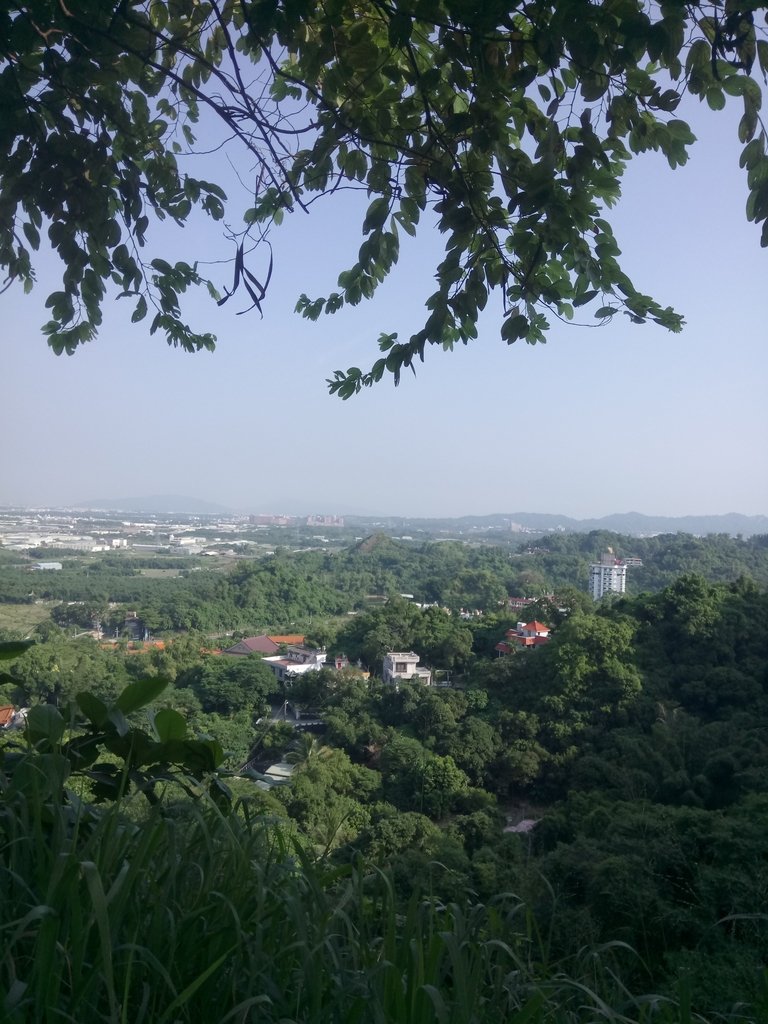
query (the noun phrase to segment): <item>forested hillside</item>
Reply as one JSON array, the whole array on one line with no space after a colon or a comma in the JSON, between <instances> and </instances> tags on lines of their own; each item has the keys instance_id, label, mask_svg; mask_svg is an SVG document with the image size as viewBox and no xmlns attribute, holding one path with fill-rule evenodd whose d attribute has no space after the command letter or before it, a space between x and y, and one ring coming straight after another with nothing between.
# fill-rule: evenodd
<instances>
[{"instance_id":1,"label":"forested hillside","mask_svg":"<svg viewBox=\"0 0 768 1024\"><path fill-rule=\"evenodd\" d=\"M350 937L372 926L363 895L376 878L387 878L390 928L415 928L407 909L423 898L435 916L417 926L457 935L463 915L482 913L451 969L435 947L439 971L421 980L449 1002L456 997L454 970L469 969L462 957L490 953L479 936L496 934L501 895L514 893L519 907L503 925L517 957L525 946L525 983L541 990L534 1020L591 1020L592 995L574 1008L562 991L548 1004L554 976L585 986L630 1020L653 1019L628 993L656 992L658 1019L687 1020L687 1003L710 1020L761 1021L766 999L768 855L764 844L768 780L768 592L752 582L715 583L687 574L662 591L601 606L581 604L561 616L547 645L498 658L488 634L503 635L504 616L467 622L447 612L395 598L349 620L330 645L374 658L392 644L419 649L427 662L452 674L451 687L391 686L362 678L353 668L309 673L285 692L257 657L229 658L208 654L194 635L143 655L52 635L17 655L7 669L2 695L15 703L45 701L45 728L36 733L41 758L60 757L83 777L76 787L86 800L133 790L122 813L144 818L136 799L147 791L161 816L193 830L207 803L199 784L216 771L218 800L240 800L234 848L222 856L238 859L244 821L260 821L258 843L268 843L275 866L296 843L303 886L315 893L301 914L321 900L335 921L335 899L347 908ZM24 897L12 887L18 919L29 913L40 922L10 941L21 977L44 939L35 882ZM301 734L266 713L285 698L312 707L325 726ZM250 777L221 778L247 761L260 772L274 759L291 762L290 780L263 792ZM118 695L146 685L155 701L154 738L125 720L141 702ZM521 1010L532 992L502 987L504 998L475 1019ZM263 899L277 899L272 876L254 878L240 865L242 887L259 884ZM74 699L91 723L67 732L67 702ZM383 1019L472 1020L442 1016L430 998L416 1016ZM22 798L12 761L6 760L4 792ZM189 729L216 739L197 749L179 746ZM232 955L219 944L214 977L225 978ZM356 985L369 985L374 964L360 962ZM173 763L189 781L180 790L170 783ZM476 998L491 984L485 960ZM201 854L185 844L191 870ZM207 996L204 980L188 1007ZM108 940L118 948L128 937L117 933ZM233 588L252 578L247 567ZM93 765L99 743L107 756ZM312 982L327 994L328 978Z\"/></svg>"},{"instance_id":2,"label":"forested hillside","mask_svg":"<svg viewBox=\"0 0 768 1024\"><path fill-rule=\"evenodd\" d=\"M339 617L366 607L370 598L406 593L421 603L435 603L453 610L495 612L509 595L536 598L553 594L561 604L574 602L573 591L586 591L590 563L611 547L618 556L641 558L642 565L628 569L628 594L660 590L682 572L696 572L710 580L726 582L744 576L768 586L768 537L758 536L743 540L721 535L700 538L679 534L640 539L600 531L587 534L552 534L511 547L453 542L401 542L379 533L339 553L279 549L270 557L237 560L231 569L181 558L139 558L117 555L66 558L60 572L33 573L9 553L1 552L0 605L46 602L59 606L53 613L56 623L88 629L96 616L111 634L122 629L126 610L136 612L151 633L197 630L213 633L258 631L296 626L307 631L320 620Z\"/></svg>"}]
</instances>

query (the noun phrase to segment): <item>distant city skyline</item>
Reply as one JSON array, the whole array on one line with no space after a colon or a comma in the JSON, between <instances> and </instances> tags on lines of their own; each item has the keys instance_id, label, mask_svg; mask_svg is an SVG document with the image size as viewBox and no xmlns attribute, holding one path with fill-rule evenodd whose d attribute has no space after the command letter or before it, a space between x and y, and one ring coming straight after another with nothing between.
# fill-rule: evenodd
<instances>
[{"instance_id":1,"label":"distant city skyline","mask_svg":"<svg viewBox=\"0 0 768 1024\"><path fill-rule=\"evenodd\" d=\"M308 217L297 214L275 236L275 272L262 319L191 296L184 308L197 323L220 337L216 352L191 355L169 349L118 302L107 309L99 339L70 357L54 357L39 334L51 272L42 258L38 285L30 297L12 289L0 295L3 400L0 406L0 505L73 505L105 495L188 494L235 509L434 517L483 514L510 507L543 510L575 518L596 518L621 510L669 516L768 512L768 473L766 469L768 350L765 344L763 299L768 257L744 212L746 188L738 163L738 100L732 110L716 114L687 103L684 113L702 139L688 165L672 173L658 154L639 156L624 179L624 199L611 214L627 271L642 289L685 313L688 325L677 337L653 325L633 326L622 317L596 330L554 325L546 346L505 345L498 337L501 307L491 302L480 320L478 341L448 354L435 347L396 390L389 381L344 403L327 395L324 382L334 369L372 364L378 332L418 328L442 240L428 235L404 245L400 267L375 300L311 324L292 313L298 293L327 294L360 245L350 198L338 196ZM189 232L168 238L168 259L180 252L208 253L209 239Z\"/></svg>"},{"instance_id":2,"label":"distant city skyline","mask_svg":"<svg viewBox=\"0 0 768 1024\"><path fill-rule=\"evenodd\" d=\"M277 515L306 516L313 515L392 516L402 518L454 518L495 516L509 516L516 513L498 508L474 509L467 511L447 512L438 508L426 513L372 507L301 504L293 502L278 502L266 505L237 507L194 496L188 496L193 508L208 505L212 508L211 514L224 513L251 515ZM625 509L601 510L593 513L577 514L562 509L534 508L516 510L520 513L557 516L576 519L598 519L614 515L631 514L646 516L668 516L672 518L683 518L689 516L713 516L733 514L737 515L760 516L761 512L744 512L740 509L730 508L720 511L694 509L679 513L668 513L655 510ZM141 495L126 499L124 504L87 501L73 503L71 507L117 510L121 508L140 507ZM177 511L185 511L185 506L179 506Z\"/></svg>"},{"instance_id":3,"label":"distant city skyline","mask_svg":"<svg viewBox=\"0 0 768 1024\"><path fill-rule=\"evenodd\" d=\"M114 512L156 512L160 514L180 513L206 515L266 515L295 517L343 515L351 516L414 519L440 519L483 518L496 516L508 518L516 514L545 516L579 520L596 520L623 515L678 519L695 517L742 516L757 518L765 514L761 512L745 512L733 507L720 511L694 509L679 513L668 513L655 510L625 509L600 510L596 512L579 514L560 509L534 508L508 511L498 508L451 512L439 509L424 513L384 508L320 504L298 504L294 502L276 502L251 506L234 506L193 495L184 496L162 495L144 496L136 495L113 499L84 499L68 502L0 502L0 508L78 510Z\"/></svg>"},{"instance_id":4,"label":"distant city skyline","mask_svg":"<svg viewBox=\"0 0 768 1024\"><path fill-rule=\"evenodd\" d=\"M18 507L0 506L0 523L7 525L32 515L41 523L54 522L59 518L87 524L102 519L109 521L140 521L145 517L156 523L172 524L176 516L182 521L203 519L209 527L233 521L273 527L300 527L334 530L352 525L364 532L378 529L406 528L410 531L435 528L437 524L453 525L460 533L476 531L497 535L501 532L544 534L550 532L583 532L598 530L639 537L670 533L686 533L701 536L716 534L747 537L768 534L768 516L736 513L671 517L634 512L609 514L597 517L578 518L559 513L512 510L481 515L453 516L442 515L421 517L380 512L293 509L271 510L230 509L188 497L155 495L132 499L127 498L95 502L80 502L70 507L42 506Z\"/></svg>"}]
</instances>

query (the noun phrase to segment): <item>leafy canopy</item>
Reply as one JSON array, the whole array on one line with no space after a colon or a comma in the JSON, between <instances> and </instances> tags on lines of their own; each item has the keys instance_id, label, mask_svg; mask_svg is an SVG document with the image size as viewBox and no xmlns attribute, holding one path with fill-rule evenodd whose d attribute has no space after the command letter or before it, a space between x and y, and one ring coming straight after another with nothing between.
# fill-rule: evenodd
<instances>
[{"instance_id":1,"label":"leafy canopy","mask_svg":"<svg viewBox=\"0 0 768 1024\"><path fill-rule=\"evenodd\" d=\"M423 358L428 344L449 348L476 337L478 316L495 289L503 300L502 339L542 342L552 317L567 320L591 303L597 323L619 314L679 331L682 317L639 291L621 268L618 247L605 212L617 201L621 176L632 155L660 150L673 168L685 162L693 133L673 112L686 90L719 110L729 94L744 100L739 135L749 191L747 218L763 224L762 245L768 244L768 157L753 64L768 69L768 44L756 34L755 15L767 6L755 0L728 0L707 5L636 0L483 0L69 0L31 0L3 5L0 22L0 258L7 282L32 288L35 253L46 238L63 262L62 286L46 299L51 316L43 330L56 353L71 352L97 335L108 288L132 302L134 323L150 317L150 331L187 350L214 347L213 335L195 332L182 315L180 296L192 285L205 285L219 303L237 292L260 311L271 273L270 232L288 212L304 211L339 188L358 188L369 195L358 258L338 275L338 289L325 297L300 296L297 309L310 320L371 297L397 261L401 236L438 228L446 241L425 323L403 342L393 332L379 337L380 356L366 373L355 367L334 373L328 387L343 398ZM206 278L197 264L157 257L158 220L183 224L200 213L220 222L233 254L234 277L228 289ZM248 179L245 209L228 199L220 185L193 176L186 170L199 142L204 149L218 126L221 147Z\"/></svg>"}]
</instances>

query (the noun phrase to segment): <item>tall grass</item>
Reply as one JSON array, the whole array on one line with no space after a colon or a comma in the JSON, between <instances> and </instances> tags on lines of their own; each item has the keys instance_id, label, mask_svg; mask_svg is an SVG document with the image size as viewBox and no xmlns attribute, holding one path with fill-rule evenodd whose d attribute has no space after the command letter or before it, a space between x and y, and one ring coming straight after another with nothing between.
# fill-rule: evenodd
<instances>
[{"instance_id":1,"label":"tall grass","mask_svg":"<svg viewBox=\"0 0 768 1024\"><path fill-rule=\"evenodd\" d=\"M361 864L341 868L312 860L281 834L280 826L242 805L236 814L222 814L213 804L191 802L153 808L139 825L120 802L98 811L65 792L66 766L56 754L28 756L9 779L0 773L0 1014L4 1023L151 1024L251 1022L270 1024L583 1024L600 1021L684 1024L695 1019L682 1003L631 996L620 983L616 966L625 949L590 950L567 964L552 964L524 905L507 895L484 907L472 902L443 906L435 899L414 899L400 907L386 873Z\"/></svg>"}]
</instances>

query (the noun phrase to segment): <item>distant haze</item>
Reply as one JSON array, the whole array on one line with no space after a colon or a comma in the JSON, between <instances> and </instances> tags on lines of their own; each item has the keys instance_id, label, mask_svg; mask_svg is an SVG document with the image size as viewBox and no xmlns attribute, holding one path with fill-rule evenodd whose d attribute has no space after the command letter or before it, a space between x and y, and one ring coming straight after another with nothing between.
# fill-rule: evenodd
<instances>
[{"instance_id":1,"label":"distant haze","mask_svg":"<svg viewBox=\"0 0 768 1024\"><path fill-rule=\"evenodd\" d=\"M573 532L601 530L636 536L680 532L702 535L720 533L747 537L759 534L768 534L768 516L733 513L717 515L693 515L677 517L646 515L634 512L611 514L603 517L582 519L551 513L515 512L465 516L440 516L396 515L386 511L364 513L340 506L334 508L309 506L295 507L257 507L246 509L232 509L188 496L154 495L134 498L96 499L75 503L74 509L83 510L170 515L175 513L216 517L247 514L282 514L300 517L316 514L330 514L346 516L354 520L377 520L397 524L422 522L433 524L443 522L466 529L497 529L542 532L555 530Z\"/></svg>"},{"instance_id":2,"label":"distant haze","mask_svg":"<svg viewBox=\"0 0 768 1024\"><path fill-rule=\"evenodd\" d=\"M326 295L336 287L338 273L355 260L360 243L357 197L339 194L307 215L291 216L273 237L275 268L262 319L185 294L184 311L200 330L215 330L219 339L216 352L191 355L166 347L117 300L106 309L100 337L70 357L54 357L41 334L47 292L58 286L43 254L38 261L39 284L29 297L12 288L0 294L2 390L0 412L0 504L71 506L109 495L197 495L208 507L260 512L324 512L418 516L482 515L497 509L549 509L575 519L595 519L621 508L676 517L694 514L768 514L768 418L764 299L768 252L760 248L759 230L745 219L746 184L738 163L739 97L720 113L686 102L679 109L700 139L688 164L673 173L657 153L639 156L624 178L622 200L611 215L627 271L640 289L684 312L688 324L680 336L619 317L595 330L555 323L545 346L505 345L500 339L501 304L490 300L478 325L478 340L449 353L428 345L425 361L396 388L387 380L345 403L328 397L324 381L337 368L372 365L380 332L418 330L444 241L435 233L402 242L400 265L373 300L310 324L293 313L298 294ZM191 230L168 236L165 255L216 260L215 241Z\"/></svg>"},{"instance_id":3,"label":"distant haze","mask_svg":"<svg viewBox=\"0 0 768 1024\"><path fill-rule=\"evenodd\" d=\"M74 507L83 509L138 512L169 513L177 512L182 513L208 515L227 514L233 511L225 506L191 497L168 495L154 495L141 497L101 499L91 499L77 503Z\"/></svg>"}]
</instances>

